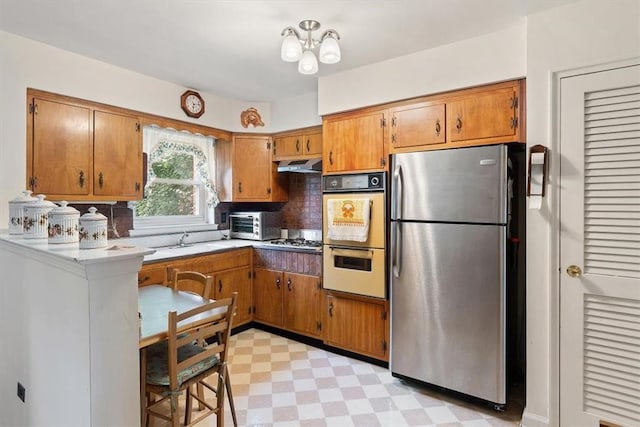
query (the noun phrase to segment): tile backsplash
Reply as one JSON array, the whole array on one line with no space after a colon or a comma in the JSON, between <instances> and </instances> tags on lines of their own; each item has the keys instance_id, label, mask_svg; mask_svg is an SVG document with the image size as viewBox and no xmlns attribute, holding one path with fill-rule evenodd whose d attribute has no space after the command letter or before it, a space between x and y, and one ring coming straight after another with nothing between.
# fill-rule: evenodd
<instances>
[{"instance_id":1,"label":"tile backsplash","mask_svg":"<svg viewBox=\"0 0 640 427\"><path fill-rule=\"evenodd\" d=\"M229 229L228 213L237 210L250 210L281 211L283 218L282 228L295 229L313 229L320 230L322 226L322 207L321 174L309 174L289 173L289 201L285 203L220 203L215 210L215 217L220 229ZM119 237L129 237L129 231L133 226L133 219L132 212L127 206L127 202L118 202L114 205L97 203L93 205L82 204L73 206L84 214L90 206L94 206L109 219L109 239L115 238L111 221L111 210L113 210L113 221Z\"/></svg>"}]
</instances>

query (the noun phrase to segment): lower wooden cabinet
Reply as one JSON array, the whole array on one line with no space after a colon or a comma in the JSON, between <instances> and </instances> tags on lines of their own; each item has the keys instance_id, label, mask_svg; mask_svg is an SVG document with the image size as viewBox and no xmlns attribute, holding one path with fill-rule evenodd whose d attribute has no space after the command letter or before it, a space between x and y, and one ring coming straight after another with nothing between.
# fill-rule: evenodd
<instances>
[{"instance_id":1,"label":"lower wooden cabinet","mask_svg":"<svg viewBox=\"0 0 640 427\"><path fill-rule=\"evenodd\" d=\"M319 277L286 272L283 274L284 314L284 324L285 328L294 332L305 335L316 337L320 337L321 333L321 322L319 310L321 281Z\"/></svg>"},{"instance_id":2,"label":"lower wooden cabinet","mask_svg":"<svg viewBox=\"0 0 640 427\"><path fill-rule=\"evenodd\" d=\"M389 355L389 336L388 301L349 294L327 291L324 298L323 315L323 341L329 345L378 359L388 361Z\"/></svg>"},{"instance_id":3,"label":"lower wooden cabinet","mask_svg":"<svg viewBox=\"0 0 640 427\"><path fill-rule=\"evenodd\" d=\"M282 328L284 323L283 310L282 279L283 272L264 268L254 268L254 284L253 291L255 312L254 310L254 320L276 327Z\"/></svg>"},{"instance_id":4,"label":"lower wooden cabinet","mask_svg":"<svg viewBox=\"0 0 640 427\"><path fill-rule=\"evenodd\" d=\"M232 324L233 327L250 322L252 319L252 303L251 280L251 267L247 266L213 274L214 278L214 299L220 299L230 297L234 291L238 293L236 305L236 314L233 319Z\"/></svg>"},{"instance_id":5,"label":"lower wooden cabinet","mask_svg":"<svg viewBox=\"0 0 640 427\"><path fill-rule=\"evenodd\" d=\"M303 335L319 338L321 334L320 297L321 282L318 276L307 275L280 271L263 268L254 268L254 320L263 323L288 330Z\"/></svg>"}]
</instances>

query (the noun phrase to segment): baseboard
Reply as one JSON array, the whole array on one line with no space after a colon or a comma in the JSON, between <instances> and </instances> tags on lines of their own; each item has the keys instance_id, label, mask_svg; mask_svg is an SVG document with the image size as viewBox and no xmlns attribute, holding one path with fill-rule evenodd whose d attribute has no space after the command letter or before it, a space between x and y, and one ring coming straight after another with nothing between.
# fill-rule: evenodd
<instances>
[{"instance_id":1,"label":"baseboard","mask_svg":"<svg viewBox=\"0 0 640 427\"><path fill-rule=\"evenodd\" d=\"M548 417L545 417L529 412L525 406L520 425L522 427L551 427L551 425Z\"/></svg>"}]
</instances>

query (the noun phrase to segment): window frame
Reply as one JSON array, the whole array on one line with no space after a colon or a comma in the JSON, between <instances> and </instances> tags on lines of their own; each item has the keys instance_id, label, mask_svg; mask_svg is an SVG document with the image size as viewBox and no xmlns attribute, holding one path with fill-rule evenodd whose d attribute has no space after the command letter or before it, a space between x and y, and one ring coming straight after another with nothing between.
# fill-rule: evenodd
<instances>
[{"instance_id":1,"label":"window frame","mask_svg":"<svg viewBox=\"0 0 640 427\"><path fill-rule=\"evenodd\" d=\"M154 183L161 183L185 185L193 185L197 187L198 215L160 215L141 217L136 215L136 202L130 202L129 206L133 212L133 230L130 230L130 235L144 235L171 231L200 230L208 230L217 229L214 219L213 210L218 201L214 185L211 181L215 159L213 157L215 140L211 137L205 137L201 135L175 131L171 129L163 129L145 126L143 130L143 138L149 132L153 132L153 142L145 144L143 139L144 150L148 155L147 169L145 173L150 177L145 188ZM194 166L194 179L157 178L153 175L152 166L155 161L166 158L174 153L179 154L187 153L193 156Z\"/></svg>"}]
</instances>

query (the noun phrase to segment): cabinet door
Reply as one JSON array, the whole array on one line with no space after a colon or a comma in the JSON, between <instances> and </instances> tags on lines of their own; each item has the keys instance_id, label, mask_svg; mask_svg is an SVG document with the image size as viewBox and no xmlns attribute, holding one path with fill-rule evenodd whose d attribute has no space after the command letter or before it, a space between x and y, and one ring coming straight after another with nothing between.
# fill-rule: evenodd
<instances>
[{"instance_id":1,"label":"cabinet door","mask_svg":"<svg viewBox=\"0 0 640 427\"><path fill-rule=\"evenodd\" d=\"M252 303L251 282L250 275L251 271L250 267L244 267L215 274L214 279L214 298L218 299L230 297L234 291L238 293L236 314L233 319L233 327L246 323L252 320Z\"/></svg>"},{"instance_id":2,"label":"cabinet door","mask_svg":"<svg viewBox=\"0 0 640 427\"><path fill-rule=\"evenodd\" d=\"M327 173L336 172L343 172L363 170L384 170L386 165L384 153L384 134L385 116L384 112L375 112L360 115L328 120L324 122L322 143L323 157L323 172Z\"/></svg>"},{"instance_id":3,"label":"cabinet door","mask_svg":"<svg viewBox=\"0 0 640 427\"><path fill-rule=\"evenodd\" d=\"M400 107L391 110L391 152L398 148L410 147L426 145L441 144L445 143L445 105L441 104L431 105L423 103Z\"/></svg>"},{"instance_id":4,"label":"cabinet door","mask_svg":"<svg viewBox=\"0 0 640 427\"><path fill-rule=\"evenodd\" d=\"M254 268L253 300L254 306L254 320L279 327L283 327L283 281L282 272L278 271L261 268Z\"/></svg>"},{"instance_id":5,"label":"cabinet door","mask_svg":"<svg viewBox=\"0 0 640 427\"><path fill-rule=\"evenodd\" d=\"M272 190L271 183L272 166L270 140L268 137L236 137L234 140L233 155L233 199L239 201L269 201Z\"/></svg>"},{"instance_id":6,"label":"cabinet door","mask_svg":"<svg viewBox=\"0 0 640 427\"><path fill-rule=\"evenodd\" d=\"M91 117L89 108L60 102L34 98L28 115L31 145L28 150L28 186L33 192L46 194L50 198L57 196L69 196L88 195L91 191L91 172L92 146L90 125Z\"/></svg>"},{"instance_id":7,"label":"cabinet door","mask_svg":"<svg viewBox=\"0 0 640 427\"><path fill-rule=\"evenodd\" d=\"M322 155L322 133L322 132L304 135L302 140L304 153L306 156L315 155Z\"/></svg>"},{"instance_id":8,"label":"cabinet door","mask_svg":"<svg viewBox=\"0 0 640 427\"><path fill-rule=\"evenodd\" d=\"M388 360L388 321L386 301L382 300L366 300L362 298L352 298L330 293L326 294L323 318L324 342L329 345L383 360Z\"/></svg>"},{"instance_id":9,"label":"cabinet door","mask_svg":"<svg viewBox=\"0 0 640 427\"><path fill-rule=\"evenodd\" d=\"M99 111L94 111L94 195L118 197L118 200L134 200L142 197L142 140L139 121L137 117L123 115Z\"/></svg>"},{"instance_id":10,"label":"cabinet door","mask_svg":"<svg viewBox=\"0 0 640 427\"><path fill-rule=\"evenodd\" d=\"M474 140L487 140L493 138L516 137L518 125L517 118L517 88L511 87L480 92L460 99L447 102L447 141L452 142Z\"/></svg>"},{"instance_id":11,"label":"cabinet door","mask_svg":"<svg viewBox=\"0 0 640 427\"><path fill-rule=\"evenodd\" d=\"M284 272L284 318L285 328L294 332L306 335L315 336L320 336L320 318L319 313L320 279L316 276L306 275Z\"/></svg>"}]
</instances>

